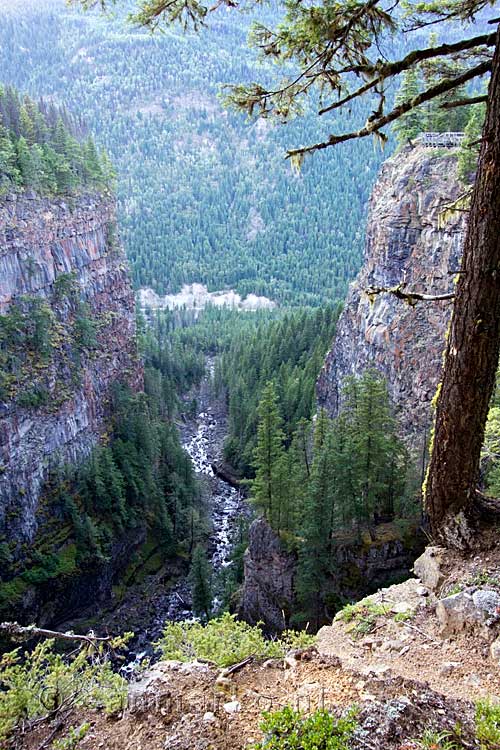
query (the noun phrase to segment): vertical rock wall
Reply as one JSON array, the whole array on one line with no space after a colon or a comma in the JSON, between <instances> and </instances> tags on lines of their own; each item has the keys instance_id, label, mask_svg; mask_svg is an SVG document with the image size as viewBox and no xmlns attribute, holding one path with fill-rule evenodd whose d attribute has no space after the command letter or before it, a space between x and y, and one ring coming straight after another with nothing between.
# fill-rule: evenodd
<instances>
[{"instance_id":1,"label":"vertical rock wall","mask_svg":"<svg viewBox=\"0 0 500 750\"><path fill-rule=\"evenodd\" d=\"M465 224L465 214L458 212L449 219L441 230L438 226L438 217L447 204L456 199L463 191L456 175L456 156L452 153L418 147L405 149L384 163L372 193L369 212L364 265L350 288L331 351L327 355L317 386L318 403L333 416L338 412L344 379L348 376L359 374L368 367L376 368L386 377L403 433L414 438L423 434L431 421L430 404L439 383L445 335L451 312L451 302L420 303L413 308L389 294L380 294L372 303L362 291L370 287L391 287L405 280L412 290L433 294L452 291L454 274L459 267Z\"/></svg>"},{"instance_id":2,"label":"vertical rock wall","mask_svg":"<svg viewBox=\"0 0 500 750\"><path fill-rule=\"evenodd\" d=\"M41 198L28 192L3 196L0 200L0 354L4 356L4 370L0 392L0 537L21 542L31 542L36 532L36 512L42 487L52 466L81 461L105 432L113 385L117 382L127 383L135 390L142 388L142 367L136 352L134 298L123 250L117 237L113 201L92 194L66 200ZM16 336L24 334L16 329L16 315L21 316L21 328L28 328L38 315L43 329L33 335L47 338L37 352L25 343L23 352L15 348Z\"/></svg>"}]
</instances>

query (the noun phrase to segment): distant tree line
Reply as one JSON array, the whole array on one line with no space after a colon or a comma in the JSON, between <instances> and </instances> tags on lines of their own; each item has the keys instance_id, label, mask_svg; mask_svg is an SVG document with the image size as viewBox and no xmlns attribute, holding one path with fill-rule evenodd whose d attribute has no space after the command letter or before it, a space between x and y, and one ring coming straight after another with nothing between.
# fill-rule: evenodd
<instances>
[{"instance_id":1,"label":"distant tree line","mask_svg":"<svg viewBox=\"0 0 500 750\"><path fill-rule=\"evenodd\" d=\"M111 187L114 177L113 168L105 153L98 151L91 137L87 135L82 122L73 117L64 109L42 100L38 104L27 96L22 96L11 86L4 87L0 86L0 194L22 188L31 188L41 195L70 194L82 189L105 191Z\"/></svg>"}]
</instances>

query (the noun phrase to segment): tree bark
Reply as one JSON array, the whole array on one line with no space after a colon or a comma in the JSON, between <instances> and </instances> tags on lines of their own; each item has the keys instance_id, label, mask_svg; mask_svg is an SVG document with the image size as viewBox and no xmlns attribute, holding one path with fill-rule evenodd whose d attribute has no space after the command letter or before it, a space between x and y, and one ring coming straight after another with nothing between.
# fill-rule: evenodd
<instances>
[{"instance_id":1,"label":"tree bark","mask_svg":"<svg viewBox=\"0 0 500 750\"><path fill-rule=\"evenodd\" d=\"M490 398L493 390L499 355L500 337L500 30L499 26L489 89L485 124L463 253L461 271L457 287L450 331L445 354L442 383L437 405L434 439L425 495L425 502L433 538L450 546L466 549L471 539L470 515L473 508L479 473L479 462Z\"/></svg>"}]
</instances>

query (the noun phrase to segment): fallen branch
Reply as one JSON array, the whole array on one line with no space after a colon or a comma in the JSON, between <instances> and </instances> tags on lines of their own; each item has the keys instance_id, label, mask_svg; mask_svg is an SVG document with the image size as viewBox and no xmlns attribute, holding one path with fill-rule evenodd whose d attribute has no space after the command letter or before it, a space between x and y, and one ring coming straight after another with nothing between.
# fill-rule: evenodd
<instances>
[{"instance_id":1,"label":"fallen branch","mask_svg":"<svg viewBox=\"0 0 500 750\"><path fill-rule=\"evenodd\" d=\"M224 669L223 674L226 677L239 671L254 660L254 657L251 655L240 662L231 666L228 668Z\"/></svg>"},{"instance_id":2,"label":"fallen branch","mask_svg":"<svg viewBox=\"0 0 500 750\"><path fill-rule=\"evenodd\" d=\"M424 631L414 625L412 625L408 623L403 621L402 624L406 627L416 631L417 632L425 637L433 643L439 645L441 644L441 642L435 639Z\"/></svg>"},{"instance_id":3,"label":"fallen branch","mask_svg":"<svg viewBox=\"0 0 500 750\"><path fill-rule=\"evenodd\" d=\"M370 298L373 298L378 295L384 293L392 294L395 297L404 301L411 306L415 306L418 302L423 301L428 302L454 300L455 292L432 295L422 293L413 291L406 291L404 283L399 285L392 287L371 287L364 290L366 295Z\"/></svg>"},{"instance_id":4,"label":"fallen branch","mask_svg":"<svg viewBox=\"0 0 500 750\"><path fill-rule=\"evenodd\" d=\"M4 622L0 624L0 633L7 635L14 640L22 642L30 639L34 637L39 637L81 642L96 647L98 644L109 643L113 640L113 636L98 637L91 631L86 635L75 634L70 631L64 632L56 631L48 629L39 628L34 625L26 626L22 626L15 622Z\"/></svg>"}]
</instances>

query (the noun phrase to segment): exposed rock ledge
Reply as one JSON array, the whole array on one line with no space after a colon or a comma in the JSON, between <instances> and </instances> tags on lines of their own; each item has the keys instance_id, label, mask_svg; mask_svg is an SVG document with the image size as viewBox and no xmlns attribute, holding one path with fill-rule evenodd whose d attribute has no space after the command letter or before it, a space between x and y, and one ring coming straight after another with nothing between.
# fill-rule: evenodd
<instances>
[{"instance_id":1,"label":"exposed rock ledge","mask_svg":"<svg viewBox=\"0 0 500 750\"><path fill-rule=\"evenodd\" d=\"M415 291L430 293L450 292L453 288L453 277L459 266L465 223L464 212L457 212L439 229L438 218L445 205L458 197L463 191L456 175L456 157L452 151L443 156L431 149L408 147L384 163L372 193L369 211L364 265L350 288L331 351L327 355L317 386L318 401L332 416L338 413L343 383L347 376L358 374L370 367L376 368L387 378L390 394L397 411L403 432L414 437L421 435L430 424L430 404L439 381L445 334L451 311L451 302L421 303L412 308L391 295L379 294L372 303L362 291L370 287L391 287L405 281Z\"/></svg>"}]
</instances>

